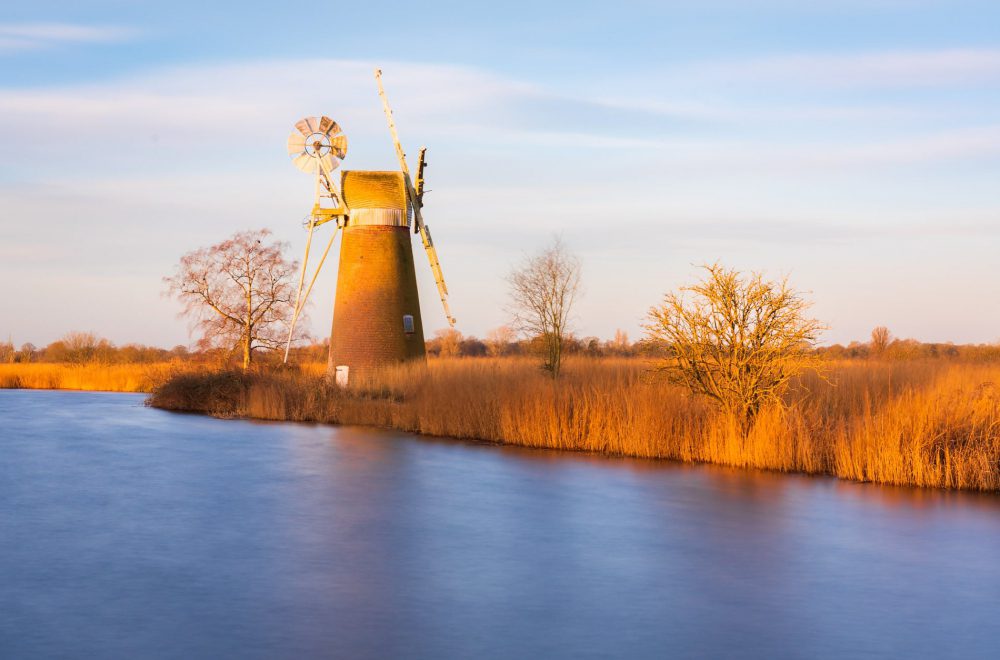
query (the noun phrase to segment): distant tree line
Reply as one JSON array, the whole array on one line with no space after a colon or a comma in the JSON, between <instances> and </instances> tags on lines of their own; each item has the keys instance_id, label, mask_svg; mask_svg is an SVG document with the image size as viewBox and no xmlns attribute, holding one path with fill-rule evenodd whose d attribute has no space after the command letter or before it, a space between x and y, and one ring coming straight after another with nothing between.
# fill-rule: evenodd
<instances>
[{"instance_id":1,"label":"distant tree line","mask_svg":"<svg viewBox=\"0 0 1000 660\"><path fill-rule=\"evenodd\" d=\"M489 332L485 339L465 335L454 329L437 330L433 337L425 342L428 355L441 358L459 357L547 356L550 349L550 339L541 334L528 337L520 337L506 325ZM605 340L592 336L578 337L569 333L562 338L561 351L567 355L595 357L633 357L648 354L652 348L647 342L631 343L623 330L617 330L614 339Z\"/></svg>"},{"instance_id":2,"label":"distant tree line","mask_svg":"<svg viewBox=\"0 0 1000 660\"><path fill-rule=\"evenodd\" d=\"M139 364L165 362L176 360L224 364L239 358L222 349L197 350L180 344L170 349L132 343L119 346L91 332L72 332L41 348L29 342L18 347L10 341L0 342L0 363ZM886 360L949 359L968 361L1000 361L1000 344L959 345L950 343L925 343L912 339L899 339L890 337L887 341L852 342L847 345L836 344L814 348L815 356L827 360ZM439 330L426 342L427 354L437 358L505 357L510 356L532 357L545 354L544 340L540 337L520 338L508 326L501 326L481 338L463 334L453 329ZM605 340L598 337L569 335L563 340L565 354L580 357L660 358L669 353L669 345L646 338L632 342L624 330L617 330L614 338ZM291 348L291 360L296 363L326 362L330 343L325 340ZM277 354L269 353L261 356L264 362L279 362Z\"/></svg>"},{"instance_id":3,"label":"distant tree line","mask_svg":"<svg viewBox=\"0 0 1000 660\"><path fill-rule=\"evenodd\" d=\"M853 341L847 345L837 344L816 347L810 351L823 360L863 360L880 359L887 360L952 359L968 361L1000 361L1000 344L964 344L923 342L913 339L890 338L886 343ZM435 357L475 357L538 356L544 349L541 338L519 338L512 334L497 340L496 330L489 333L485 339L463 334L453 329L438 330L426 343L428 355ZM599 358L606 357L657 358L669 353L670 347L668 343L645 338L631 342L626 332L619 329L613 339L604 340L598 337L569 335L565 340L565 352L569 355Z\"/></svg>"},{"instance_id":4,"label":"distant tree line","mask_svg":"<svg viewBox=\"0 0 1000 660\"><path fill-rule=\"evenodd\" d=\"M187 347L182 345L169 349L132 343L119 346L91 332L71 332L44 347L39 347L29 342L22 344L19 348L9 341L0 343L0 363L30 363L34 362L80 364L134 364L163 362L178 359L189 359L191 355Z\"/></svg>"},{"instance_id":5,"label":"distant tree line","mask_svg":"<svg viewBox=\"0 0 1000 660\"><path fill-rule=\"evenodd\" d=\"M894 361L900 361L924 359L951 359L976 362L1000 361L1000 344L977 344L959 345L951 343L926 343L911 339L894 339L881 348L869 342L852 342L845 346L840 344L816 348L816 353L822 358L832 360L863 360L876 359Z\"/></svg>"}]
</instances>

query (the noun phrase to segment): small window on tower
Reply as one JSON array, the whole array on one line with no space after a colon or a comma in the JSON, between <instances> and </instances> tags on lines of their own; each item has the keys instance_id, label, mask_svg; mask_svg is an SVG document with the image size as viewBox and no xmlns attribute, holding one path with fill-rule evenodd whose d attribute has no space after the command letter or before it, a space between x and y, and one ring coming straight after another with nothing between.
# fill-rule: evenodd
<instances>
[{"instance_id":1,"label":"small window on tower","mask_svg":"<svg viewBox=\"0 0 1000 660\"><path fill-rule=\"evenodd\" d=\"M411 315L403 315L403 326L405 334L410 335L414 334L414 317Z\"/></svg>"}]
</instances>

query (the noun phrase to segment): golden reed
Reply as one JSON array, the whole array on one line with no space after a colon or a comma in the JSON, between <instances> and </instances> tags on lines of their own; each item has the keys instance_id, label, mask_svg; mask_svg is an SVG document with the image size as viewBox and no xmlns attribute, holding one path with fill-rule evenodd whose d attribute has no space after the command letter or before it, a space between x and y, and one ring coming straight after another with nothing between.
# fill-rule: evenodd
<instances>
[{"instance_id":1,"label":"golden reed","mask_svg":"<svg viewBox=\"0 0 1000 660\"><path fill-rule=\"evenodd\" d=\"M179 373L190 373L198 368L174 361L144 364L116 364L108 365L96 363L79 364L51 363L18 363L0 364L0 389L56 389L124 392L151 392L158 386Z\"/></svg>"},{"instance_id":2,"label":"golden reed","mask_svg":"<svg viewBox=\"0 0 1000 660\"><path fill-rule=\"evenodd\" d=\"M988 490L1000 489L1000 365L928 361L899 362L851 361L831 363L825 379L809 375L796 381L784 408L765 411L746 438L705 401L657 379L646 362L622 359L567 361L563 377L555 383L532 362L518 359L465 359L431 360L428 364L394 367L342 391L325 383L321 365L307 365L298 369L250 375L237 373L181 374L154 390L149 403L157 407L263 419L374 425L416 432L533 447L602 452L613 455L696 461L757 468L831 475L847 479L893 484Z\"/></svg>"}]
</instances>

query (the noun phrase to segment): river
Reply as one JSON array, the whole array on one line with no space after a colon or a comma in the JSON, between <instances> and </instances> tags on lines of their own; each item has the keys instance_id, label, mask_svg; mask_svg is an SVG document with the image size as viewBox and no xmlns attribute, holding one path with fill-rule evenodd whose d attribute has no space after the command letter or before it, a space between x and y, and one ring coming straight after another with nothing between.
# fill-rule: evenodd
<instances>
[{"instance_id":1,"label":"river","mask_svg":"<svg viewBox=\"0 0 1000 660\"><path fill-rule=\"evenodd\" d=\"M42 657L213 658L385 657L389 658L996 657L1000 646L1000 496L849 484L837 480L481 445L371 429L222 420L145 408L142 395L0 390L0 658Z\"/></svg>"}]
</instances>

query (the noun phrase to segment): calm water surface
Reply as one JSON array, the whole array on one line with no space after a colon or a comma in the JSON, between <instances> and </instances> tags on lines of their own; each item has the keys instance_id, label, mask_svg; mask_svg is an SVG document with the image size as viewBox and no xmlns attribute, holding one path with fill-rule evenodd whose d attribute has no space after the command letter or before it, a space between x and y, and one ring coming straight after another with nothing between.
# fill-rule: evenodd
<instances>
[{"instance_id":1,"label":"calm water surface","mask_svg":"<svg viewBox=\"0 0 1000 660\"><path fill-rule=\"evenodd\" d=\"M1000 657L1000 497L846 484L830 480L473 445L363 429L225 421L147 409L138 395L0 390L0 657L476 658L693 657Z\"/></svg>"}]
</instances>

